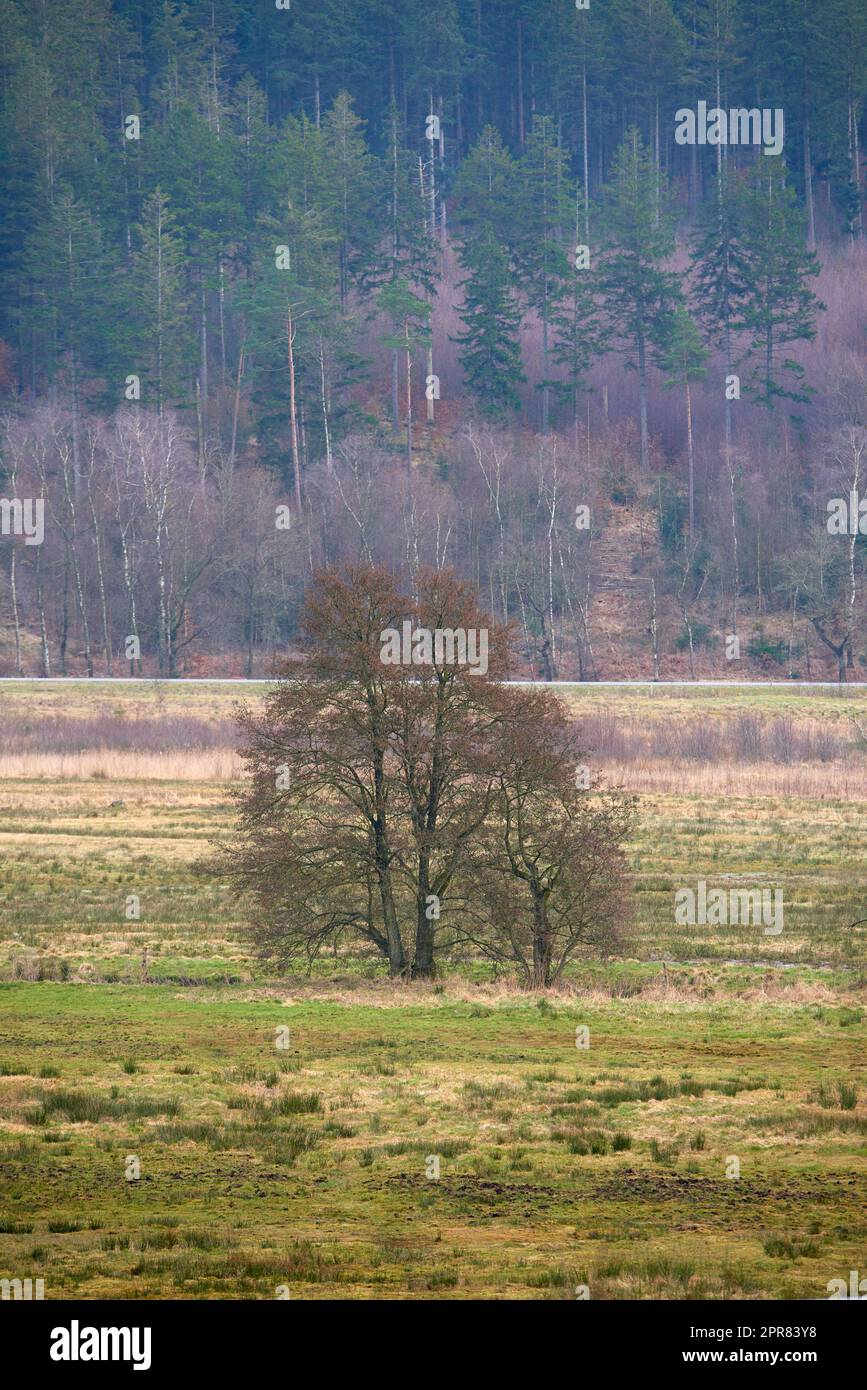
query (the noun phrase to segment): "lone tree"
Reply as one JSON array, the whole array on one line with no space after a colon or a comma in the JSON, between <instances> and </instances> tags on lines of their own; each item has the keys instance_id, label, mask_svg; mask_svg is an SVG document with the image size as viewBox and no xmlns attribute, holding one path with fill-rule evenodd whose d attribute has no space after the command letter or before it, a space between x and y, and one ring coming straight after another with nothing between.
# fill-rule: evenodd
<instances>
[{"instance_id":1,"label":"lone tree","mask_svg":"<svg viewBox=\"0 0 867 1390\"><path fill-rule=\"evenodd\" d=\"M500 684L509 663L509 633L480 610L474 590L446 570L421 572L413 597L383 568L362 565L316 575L303 618L305 654L286 664L262 707L239 709L248 777L240 793L237 834L223 852L232 880L255 904L254 934L261 954L277 965L316 955L350 935L382 952L392 977L432 978L439 958L453 943L478 940L489 955L497 955L503 927L496 919L498 878L510 877L509 920L516 932L540 930L550 943L539 947L540 966L526 978L538 986L554 980L578 946L608 939L608 924L623 919L620 843L629 818L568 795L572 753L568 722L555 698ZM519 857L536 834L544 838L543 858L529 867ZM553 852L560 869L552 876L545 865Z\"/></svg>"}]
</instances>

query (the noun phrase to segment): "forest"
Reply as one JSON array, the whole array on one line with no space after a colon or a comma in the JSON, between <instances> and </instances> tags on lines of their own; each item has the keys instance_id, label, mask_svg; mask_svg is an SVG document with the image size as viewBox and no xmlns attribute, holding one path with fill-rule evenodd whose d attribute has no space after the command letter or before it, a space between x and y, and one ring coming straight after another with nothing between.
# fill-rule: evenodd
<instances>
[{"instance_id":1,"label":"forest","mask_svg":"<svg viewBox=\"0 0 867 1390\"><path fill-rule=\"evenodd\" d=\"M0 12L0 412L0 672L9 675L261 675L296 642L303 591L321 567L360 562L419 571L447 566L472 585L495 618L515 624L519 673L545 679L708 674L858 679L867 664L864 597L865 375L864 130L867 16L856 0L441 0L286 0L84 0L71 6L8 0Z\"/></svg>"}]
</instances>

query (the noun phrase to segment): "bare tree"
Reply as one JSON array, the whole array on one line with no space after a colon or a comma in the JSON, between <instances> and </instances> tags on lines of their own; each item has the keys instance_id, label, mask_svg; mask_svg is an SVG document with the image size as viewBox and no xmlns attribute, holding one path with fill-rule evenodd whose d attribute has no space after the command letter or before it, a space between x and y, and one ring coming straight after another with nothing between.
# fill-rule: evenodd
<instances>
[{"instance_id":1,"label":"bare tree","mask_svg":"<svg viewBox=\"0 0 867 1390\"><path fill-rule=\"evenodd\" d=\"M473 916L480 926L472 935L476 944L488 957L517 965L528 987L548 988L559 979L570 960L580 953L610 951L618 942L630 915L627 863L622 846L633 825L636 800L616 790L603 791L599 777L591 777L574 728L557 701L542 691L502 690L504 716L496 753L494 804L472 866L480 904Z\"/></svg>"}]
</instances>

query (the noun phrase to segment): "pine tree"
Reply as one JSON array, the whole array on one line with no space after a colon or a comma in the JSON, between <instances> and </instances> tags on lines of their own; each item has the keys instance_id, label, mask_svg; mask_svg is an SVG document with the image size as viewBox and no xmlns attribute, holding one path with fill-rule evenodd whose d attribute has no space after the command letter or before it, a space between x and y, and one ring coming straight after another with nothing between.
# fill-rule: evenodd
<instances>
[{"instance_id":1,"label":"pine tree","mask_svg":"<svg viewBox=\"0 0 867 1390\"><path fill-rule=\"evenodd\" d=\"M837 204L842 213L844 231L855 238L864 236L864 190L862 166L862 130L867 92L867 65L863 59L867 43L867 12L861 0L826 0L819 15L811 14L810 61L808 77L812 76L811 92L818 106L814 129L815 160L831 183Z\"/></svg>"},{"instance_id":2,"label":"pine tree","mask_svg":"<svg viewBox=\"0 0 867 1390\"><path fill-rule=\"evenodd\" d=\"M541 432L547 433L549 418L549 357L551 317L569 273L567 239L570 233L575 202L574 187L569 176L565 152L557 138L556 128L550 117L535 117L519 169L519 184L514 210L517 233L516 261L519 280L528 302L538 315L542 326L543 374L540 386L542 398Z\"/></svg>"},{"instance_id":3,"label":"pine tree","mask_svg":"<svg viewBox=\"0 0 867 1390\"><path fill-rule=\"evenodd\" d=\"M496 129L489 124L483 129L476 142L461 165L455 188L455 209L452 221L461 242L488 226L496 240L513 254L516 231L514 213L515 191L518 179L517 166Z\"/></svg>"},{"instance_id":4,"label":"pine tree","mask_svg":"<svg viewBox=\"0 0 867 1390\"><path fill-rule=\"evenodd\" d=\"M290 204L280 220L263 219L261 247L255 274L247 293L238 298L249 319L249 341L255 396L261 410L260 429L284 453L287 416L293 490L299 512L302 504L301 474L300 399L306 382L318 396L322 325L336 310L334 235L325 228L316 210L305 212Z\"/></svg>"},{"instance_id":5,"label":"pine tree","mask_svg":"<svg viewBox=\"0 0 867 1390\"><path fill-rule=\"evenodd\" d=\"M138 357L129 370L137 370L154 391L153 402L161 415L166 402L181 397L184 368L193 347L190 337L188 311L184 290L183 247L165 193L158 187L145 201L140 222L134 230L135 244L132 278L137 311Z\"/></svg>"},{"instance_id":6,"label":"pine tree","mask_svg":"<svg viewBox=\"0 0 867 1390\"><path fill-rule=\"evenodd\" d=\"M432 299L438 277L435 229L429 228L421 161L406 149L401 121L396 102L392 101L388 115L387 146L384 173L387 190L388 242L379 279L387 278L394 287L403 282L412 294L423 293ZM399 427L399 347L392 345L391 398L392 427L396 434ZM398 318L392 322L392 344L400 337L401 323Z\"/></svg>"},{"instance_id":7,"label":"pine tree","mask_svg":"<svg viewBox=\"0 0 867 1390\"><path fill-rule=\"evenodd\" d=\"M691 0L682 21L689 32L690 55L688 67L690 104L694 106L698 99L706 100L708 105L728 109L735 104L736 86L743 61L744 38L743 25L745 16L739 0ZM699 148L693 144L689 149L689 204L691 219L695 219L700 179ZM718 181L732 161L727 145L706 148L705 159L714 158L713 177ZM763 90L765 103L770 103L770 93L757 82L749 91Z\"/></svg>"},{"instance_id":8,"label":"pine tree","mask_svg":"<svg viewBox=\"0 0 867 1390\"><path fill-rule=\"evenodd\" d=\"M35 355L50 382L55 382L63 369L73 412L78 410L80 385L84 373L115 376L125 357L119 347L128 327L119 320L115 302L118 291L117 257L103 245L100 228L88 209L68 189L57 186L54 199L33 228L22 252L28 293L21 307L24 331L31 337ZM109 388L109 399L116 404L117 394Z\"/></svg>"},{"instance_id":9,"label":"pine tree","mask_svg":"<svg viewBox=\"0 0 867 1390\"><path fill-rule=\"evenodd\" d=\"M607 64L607 84L617 112L632 112L644 135L655 166L660 171L665 132L664 123L674 97L682 93L687 51L687 39L671 0L620 0L619 4L605 6L603 11L608 43Z\"/></svg>"},{"instance_id":10,"label":"pine tree","mask_svg":"<svg viewBox=\"0 0 867 1390\"><path fill-rule=\"evenodd\" d=\"M378 307L389 316L394 326L392 333L381 339L394 355L403 352L405 363L406 443L406 459L408 472L412 466L413 426L412 397L412 359L414 350L421 346L427 346L430 340L429 322L431 309L430 304L415 294L406 280L400 278L386 284L380 291L377 299Z\"/></svg>"},{"instance_id":11,"label":"pine tree","mask_svg":"<svg viewBox=\"0 0 867 1390\"><path fill-rule=\"evenodd\" d=\"M771 410L778 398L801 402L808 400L812 389L803 385L804 368L783 351L791 343L812 341L816 333L816 317L825 307L809 287L808 280L818 275L821 268L815 253L805 250L803 218L797 206L794 191L785 181L785 168L776 160L762 159L742 194L742 267L744 291L738 324L750 337L745 359L753 366L746 389L757 403Z\"/></svg>"},{"instance_id":12,"label":"pine tree","mask_svg":"<svg viewBox=\"0 0 867 1390\"><path fill-rule=\"evenodd\" d=\"M733 375L734 355L734 337L743 305L745 292L741 232L741 202L729 159L721 163L711 196L703 206L691 247L692 285L697 317L710 344L722 348L726 379ZM728 387L724 393L725 417L725 456L729 457L732 438L732 403Z\"/></svg>"},{"instance_id":13,"label":"pine tree","mask_svg":"<svg viewBox=\"0 0 867 1390\"><path fill-rule=\"evenodd\" d=\"M695 526L695 481L693 424L691 386L703 380L706 375L707 349L703 346L698 327L684 305L678 305L672 315L656 353L656 362L667 378L665 386L683 386L685 395L688 471L688 492L689 502L688 523L690 544L693 538Z\"/></svg>"},{"instance_id":14,"label":"pine tree","mask_svg":"<svg viewBox=\"0 0 867 1390\"><path fill-rule=\"evenodd\" d=\"M377 204L381 190L381 176L376 162L366 147L363 122L353 111L351 97L342 90L326 114L323 124L327 165L334 191L334 215L338 238L340 307L345 312L351 282L364 283L373 276L382 229Z\"/></svg>"},{"instance_id":15,"label":"pine tree","mask_svg":"<svg viewBox=\"0 0 867 1390\"><path fill-rule=\"evenodd\" d=\"M229 132L224 139L197 111L180 101L159 131L147 142L146 161L154 187L159 186L168 198L183 246L187 283L186 291L199 343L196 389L199 409L199 445L200 457L209 434L209 395L212 348L211 326L214 304L222 310L225 261L242 234L241 202ZM224 374L227 368L224 313L218 317L220 360ZM192 69L207 78L207 64Z\"/></svg>"},{"instance_id":16,"label":"pine tree","mask_svg":"<svg viewBox=\"0 0 867 1390\"><path fill-rule=\"evenodd\" d=\"M579 423L579 396L591 363L605 350L606 340L593 272L590 268L582 269L577 264L571 271L551 314L553 344L550 354L552 361L565 370L566 380L549 382L556 395L568 400L572 408L572 418L575 446L577 450Z\"/></svg>"},{"instance_id":17,"label":"pine tree","mask_svg":"<svg viewBox=\"0 0 867 1390\"><path fill-rule=\"evenodd\" d=\"M639 387L639 428L641 468L648 467L647 374L648 354L654 344L661 342L668 320L681 295L679 275L662 268L674 251L673 225L658 171L635 126L629 129L614 159L610 182L603 191L602 219L605 245L601 258L600 282L605 296L608 324L627 355L627 366L637 370Z\"/></svg>"},{"instance_id":18,"label":"pine tree","mask_svg":"<svg viewBox=\"0 0 867 1390\"><path fill-rule=\"evenodd\" d=\"M267 122L265 94L248 73L241 80L235 89L229 113L229 123L232 140L234 180L239 192L239 213L238 220L239 242L237 257L244 273L249 274L252 265L259 219L267 213L277 183L276 158L274 132Z\"/></svg>"},{"instance_id":19,"label":"pine tree","mask_svg":"<svg viewBox=\"0 0 867 1390\"><path fill-rule=\"evenodd\" d=\"M460 357L467 385L483 409L494 416L520 405L517 386L526 379L521 369L519 334L521 314L513 299L507 254L495 239L492 227L488 228L463 246L461 257L462 264L467 273L464 302L458 312L466 330L454 339L463 347Z\"/></svg>"}]
</instances>

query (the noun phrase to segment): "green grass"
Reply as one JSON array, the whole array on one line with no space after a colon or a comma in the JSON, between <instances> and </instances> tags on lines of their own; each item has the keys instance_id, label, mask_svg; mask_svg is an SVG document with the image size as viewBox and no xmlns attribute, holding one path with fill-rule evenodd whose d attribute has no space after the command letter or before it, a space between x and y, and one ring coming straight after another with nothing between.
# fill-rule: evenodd
<instances>
[{"instance_id":1,"label":"green grass","mask_svg":"<svg viewBox=\"0 0 867 1390\"><path fill-rule=\"evenodd\" d=\"M239 905L226 885L198 874L193 866L231 820L227 784L50 780L5 782L0 797L0 1277L44 1277L47 1298L274 1298L285 1285L293 1298L570 1298L586 1283L595 1298L826 1298L828 1281L865 1266L867 1141L864 936L847 925L867 913L861 879L864 803L838 797L831 775L821 797L646 795L631 854L636 880L636 929L618 959L575 961L562 992L542 1001L518 992L478 960L447 967L437 989L389 985L377 956L353 949L320 959L309 974L273 980L253 957ZM655 719L689 711L705 718L752 708L837 721L859 697L779 691L602 692L579 688L575 700ZM698 880L782 885L786 930L774 939L748 927L679 929L673 922L673 892ZM193 687L100 694L78 687L32 694L47 711L59 693L80 711L103 697L129 708L227 710L236 690ZM141 898L140 920L123 916L129 893ZM577 1026L590 1028L590 1049L575 1048ZM279 1026L289 1026L289 1050L276 1048Z\"/></svg>"},{"instance_id":2,"label":"green grass","mask_svg":"<svg viewBox=\"0 0 867 1390\"><path fill-rule=\"evenodd\" d=\"M597 1296L822 1296L827 1280L862 1262L866 1227L861 1196L867 1153L864 1127L809 1125L812 1115L849 1122L865 1112L828 1109L814 1100L864 1075L863 1029L842 1025L839 1007L736 999L712 1003L628 999L560 1000L546 1013L525 997L500 997L481 1020L448 994L394 1007L317 999L251 999L236 991L176 991L165 987L18 983L0 987L4 1031L16 1035L16 1053L52 1058L77 1087L17 1074L2 1081L7 1128L0 1150L4 1197L1 1272L29 1267L37 1243L48 1297L271 1297L282 1282L297 1296L565 1297L556 1270L582 1268ZM267 1086L275 1061L274 1026L289 1018L298 1070ZM358 1060L388 1049L394 1070L360 1076ZM577 1053L573 1031L578 1020L591 1027L591 1049ZM50 1122L63 1145L27 1142ZM693 1268L685 1295L671 1261ZM124 1178L129 1154L141 1161L140 1181ZM139 1071L124 1074L121 1059L130 1052L143 1060ZM398 1233L408 1255L392 1258L389 1245ZM740 1158L740 1179L725 1177L731 1155ZM179 1219L187 1233L182 1241L166 1234ZM231 1106L240 1089L251 1101L244 1109ZM428 1176L430 1157L439 1158L439 1179Z\"/></svg>"}]
</instances>

